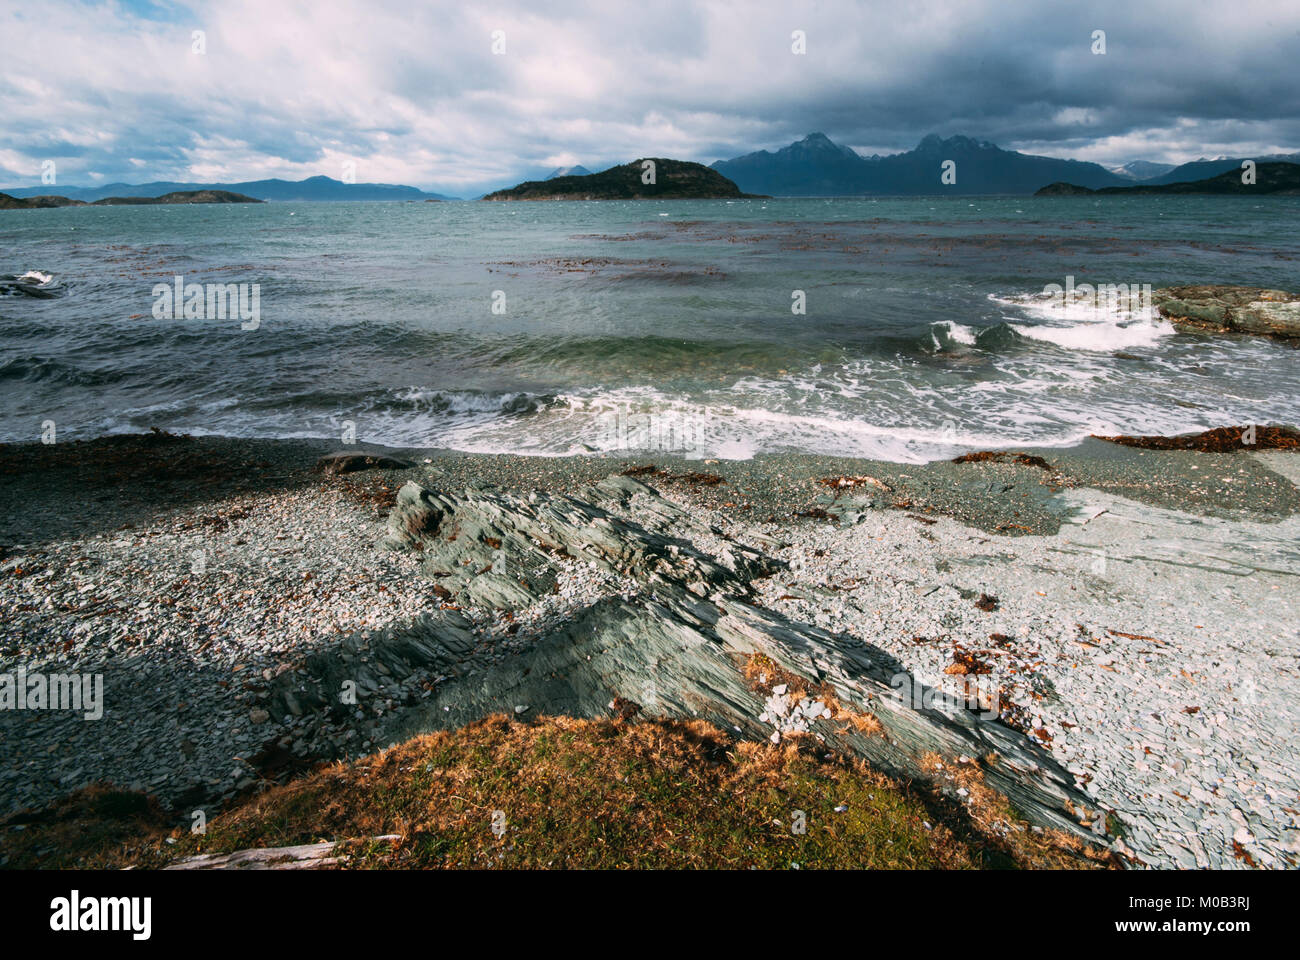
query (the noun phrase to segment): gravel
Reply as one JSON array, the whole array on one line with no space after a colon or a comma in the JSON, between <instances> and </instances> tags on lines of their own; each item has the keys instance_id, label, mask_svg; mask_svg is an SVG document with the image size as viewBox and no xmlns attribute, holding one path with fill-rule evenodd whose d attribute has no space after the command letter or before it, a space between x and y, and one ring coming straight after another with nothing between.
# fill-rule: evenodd
<instances>
[{"instance_id":1,"label":"gravel","mask_svg":"<svg viewBox=\"0 0 1300 960\"><path fill-rule=\"evenodd\" d=\"M998 463L910 466L796 457L714 464L658 464L668 476L642 477L710 527L789 562L789 572L757 583L762 603L788 616L861 639L929 687L978 700L1054 754L1088 795L1123 821L1126 846L1149 867L1295 867L1300 849L1300 671L1298 455L1113 451L1092 446L1079 453L1050 452L1054 470ZM448 674L392 677L354 709L277 716L268 711L270 686L314 652L404 626L445 603L412 554L380 551L386 511L337 478L308 479L310 462L330 445L203 439L195 449L252 451L275 481L194 492L181 486L84 488L84 474L0 472L4 512L0 533L0 672L103 674L105 710L99 721L65 710L0 710L0 813L39 805L96 780L151 792L187 817L328 759L378 750L384 716L417 704L449 677L499 664L602 596L627 595L636 585L579 561L565 562L557 593L515 613L462 609L478 642ZM414 470L366 475L393 488L416 475L451 488L468 481L569 491L641 460L496 458L402 451L420 462ZM799 729L825 707L774 694L764 717L775 738ZM830 473L879 477L880 483L834 491L816 482ZM726 482L697 485L684 474L714 470Z\"/></svg>"},{"instance_id":2,"label":"gravel","mask_svg":"<svg viewBox=\"0 0 1300 960\"><path fill-rule=\"evenodd\" d=\"M791 562L792 574L761 583L764 605L824 629L864 637L925 685L971 701L990 692L1001 718L1048 748L1090 796L1125 822L1127 846L1152 867L1294 866L1300 847L1300 663L1300 619L1297 615L1300 523L1295 517L1273 524L1218 520L1152 508L1088 490L1061 495L1072 511L1059 535L994 537L946 518L928 525L896 511L868 512L855 524L760 525L758 531L786 542L775 554ZM999 598L992 613L976 605L982 593ZM728 530L743 541L746 530Z\"/></svg>"}]
</instances>

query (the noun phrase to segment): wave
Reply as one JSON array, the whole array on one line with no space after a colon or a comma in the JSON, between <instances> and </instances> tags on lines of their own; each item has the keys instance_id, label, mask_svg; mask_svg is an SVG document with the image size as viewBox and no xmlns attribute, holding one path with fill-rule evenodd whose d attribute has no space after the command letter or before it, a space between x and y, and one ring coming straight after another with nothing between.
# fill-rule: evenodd
<instances>
[{"instance_id":1,"label":"wave","mask_svg":"<svg viewBox=\"0 0 1300 960\"><path fill-rule=\"evenodd\" d=\"M933 423L888 423L831 410L795 412L760 405L768 399L752 382L748 398L735 397L736 403L706 403L644 387L615 389L586 396L560 396L531 423L484 421L445 433L448 444L466 452L553 455L604 453L630 456L662 454L694 458L748 459L763 453L806 452L914 463L949 457L970 449L1012 443L1038 446L1077 443L1090 431L1077 426L1050 425L1050 430L1034 429L1037 424L1016 428L953 414ZM777 392L789 384L770 384Z\"/></svg>"},{"instance_id":2,"label":"wave","mask_svg":"<svg viewBox=\"0 0 1300 960\"><path fill-rule=\"evenodd\" d=\"M932 322L929 329L929 335L935 350L942 351L947 351L976 345L978 341L978 333L973 327L950 320Z\"/></svg>"},{"instance_id":3,"label":"wave","mask_svg":"<svg viewBox=\"0 0 1300 960\"><path fill-rule=\"evenodd\" d=\"M71 362L40 356L19 356L0 362L0 381L20 381L30 383L51 383L66 386L100 387L120 382L127 377L126 370L110 368L86 368Z\"/></svg>"},{"instance_id":4,"label":"wave","mask_svg":"<svg viewBox=\"0 0 1300 960\"><path fill-rule=\"evenodd\" d=\"M412 387L390 393L390 398L380 402L384 408L447 415L453 417L486 414L509 416L532 414L559 401L554 394L536 394L519 391L446 390Z\"/></svg>"}]
</instances>

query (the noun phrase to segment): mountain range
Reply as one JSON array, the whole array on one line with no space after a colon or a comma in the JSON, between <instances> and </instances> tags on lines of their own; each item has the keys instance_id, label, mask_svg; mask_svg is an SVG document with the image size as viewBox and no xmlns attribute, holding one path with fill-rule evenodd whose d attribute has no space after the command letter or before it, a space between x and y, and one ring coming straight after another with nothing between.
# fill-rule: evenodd
<instances>
[{"instance_id":1,"label":"mountain range","mask_svg":"<svg viewBox=\"0 0 1300 960\"><path fill-rule=\"evenodd\" d=\"M946 139L933 134L922 139L913 150L891 155L863 156L817 132L774 152L760 151L711 165L746 191L782 196L817 196L1030 194L1051 183L1064 182L1091 189L1142 184L1152 185L1201 180L1241 166L1241 157L1200 160L1177 166L1140 160L1112 169L1090 162L1030 155L1003 149L990 142L957 135ZM1300 159L1300 153L1253 158L1259 161L1292 161ZM945 162L952 161L950 183L941 180Z\"/></svg>"},{"instance_id":2,"label":"mountain range","mask_svg":"<svg viewBox=\"0 0 1300 960\"><path fill-rule=\"evenodd\" d=\"M865 157L817 132L776 152L761 151L711 165L743 190L781 196L809 196L1030 194L1048 183L1064 181L1095 188L1133 182L1095 163L1027 155L1002 149L992 143L958 135L945 139L933 134L922 139L913 150L893 155ZM947 161L953 161L951 184L940 179Z\"/></svg>"},{"instance_id":3,"label":"mountain range","mask_svg":"<svg viewBox=\"0 0 1300 960\"><path fill-rule=\"evenodd\" d=\"M801 140L774 151L763 150L712 163L711 168L735 183L742 193L794 197L840 196L1029 194L1056 182L1094 189L1200 181L1240 167L1244 158L1218 157L1176 165L1139 160L1109 168L1090 162L1030 155L964 136L926 136L912 150L894 154L864 156L820 133L811 133ZM229 183L198 183L163 181L140 184L115 183L92 187L53 187L49 185L0 189L18 199L54 194L89 203L106 198L152 197L186 191L228 191L267 201L422 201L458 199L409 186L377 183L346 183L322 175L298 181L275 179ZM576 165L553 170L545 180L592 175L586 167ZM1257 161L1300 162L1300 152L1253 157ZM951 184L941 179L946 161L953 161Z\"/></svg>"},{"instance_id":4,"label":"mountain range","mask_svg":"<svg viewBox=\"0 0 1300 960\"><path fill-rule=\"evenodd\" d=\"M1141 181L1156 177L1167 173L1175 168L1175 164L1139 160L1108 168L1114 173L1121 177L1136 181Z\"/></svg>"},{"instance_id":5,"label":"mountain range","mask_svg":"<svg viewBox=\"0 0 1300 960\"><path fill-rule=\"evenodd\" d=\"M1273 162L1300 163L1300 152L1287 154L1277 154L1247 157L1205 159L1203 158L1180 165L1167 172L1143 181L1144 185L1160 185L1184 182L1193 182L1211 178L1228 171L1240 171L1244 160L1249 159L1258 163Z\"/></svg>"},{"instance_id":6,"label":"mountain range","mask_svg":"<svg viewBox=\"0 0 1300 960\"><path fill-rule=\"evenodd\" d=\"M43 186L7 189L3 192L15 197L23 198L57 193L70 199L89 203L105 198L150 197L179 192L206 191L221 191L237 193L264 201L412 201L457 199L407 186L373 183L347 183L324 176L317 176L298 181L272 179L234 183L206 183L154 182L136 185L116 183L93 187L59 187Z\"/></svg>"},{"instance_id":7,"label":"mountain range","mask_svg":"<svg viewBox=\"0 0 1300 960\"><path fill-rule=\"evenodd\" d=\"M1211 177L1196 181L1183 181L1161 184L1150 182L1121 187L1107 187L1096 190L1073 184L1061 182L1050 184L1036 192L1035 196L1165 195L1243 195L1258 196L1276 194L1292 196L1300 195L1300 164L1275 161L1261 161L1256 164L1254 182L1244 184L1241 170L1235 167Z\"/></svg>"}]
</instances>

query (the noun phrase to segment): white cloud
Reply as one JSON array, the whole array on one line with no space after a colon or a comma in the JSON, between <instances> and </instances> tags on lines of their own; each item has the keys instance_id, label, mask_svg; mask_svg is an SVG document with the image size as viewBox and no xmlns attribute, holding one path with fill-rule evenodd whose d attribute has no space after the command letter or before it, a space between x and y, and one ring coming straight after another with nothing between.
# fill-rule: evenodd
<instances>
[{"instance_id":1,"label":"white cloud","mask_svg":"<svg viewBox=\"0 0 1300 960\"><path fill-rule=\"evenodd\" d=\"M168 21L145 18L116 3L88 6L68 0L0 10L0 111L7 121L0 182L31 183L43 158L57 158L62 182L75 183L96 171L115 179L242 179L339 174L343 161L356 160L358 179L408 183L467 194L570 162L592 167L651 154L710 160L784 143L813 129L880 151L905 148L933 129L1107 162L1296 147L1300 131L1300 7L1250 0L1219 9L1175 3L1102 3L1082 12L1049 2L925 2L902 11L895 3L830 0L808 9L775 2L612 4L594 1L551 4L545 16L530 2L440 3L229 0L167 6ZM808 54L796 57L789 48L792 29L807 31ZM1107 55L1089 53L1091 30L1107 30ZM491 54L491 32L506 31L506 55ZM193 29L206 31L206 54L191 53Z\"/></svg>"}]
</instances>

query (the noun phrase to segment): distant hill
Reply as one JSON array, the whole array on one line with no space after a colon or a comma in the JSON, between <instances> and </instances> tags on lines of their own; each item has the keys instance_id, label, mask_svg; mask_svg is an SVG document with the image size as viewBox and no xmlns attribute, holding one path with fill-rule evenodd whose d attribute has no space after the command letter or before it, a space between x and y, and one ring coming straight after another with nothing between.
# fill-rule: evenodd
<instances>
[{"instance_id":1,"label":"distant hill","mask_svg":"<svg viewBox=\"0 0 1300 960\"><path fill-rule=\"evenodd\" d=\"M13 209L28 209L49 208L85 205L84 201L74 200L61 196L41 195L25 198L21 198L5 193L0 193L0 210Z\"/></svg>"},{"instance_id":2,"label":"distant hill","mask_svg":"<svg viewBox=\"0 0 1300 960\"><path fill-rule=\"evenodd\" d=\"M586 176L591 175L591 171L580 165L558 168L545 179L550 180L566 176Z\"/></svg>"},{"instance_id":3,"label":"distant hill","mask_svg":"<svg viewBox=\"0 0 1300 960\"><path fill-rule=\"evenodd\" d=\"M1147 161L1133 161L1122 165L1108 168L1112 172L1123 178L1138 181L1144 181L1167 173L1174 169L1175 164Z\"/></svg>"},{"instance_id":4,"label":"distant hill","mask_svg":"<svg viewBox=\"0 0 1300 960\"><path fill-rule=\"evenodd\" d=\"M1094 190L1071 183L1053 183L1037 191L1036 196L1154 195L1300 195L1300 164L1284 162L1261 162L1256 165L1256 184L1243 184L1241 179L1242 171L1237 167L1215 176L1198 181L1161 184L1144 183L1125 187L1111 187Z\"/></svg>"},{"instance_id":5,"label":"distant hill","mask_svg":"<svg viewBox=\"0 0 1300 960\"><path fill-rule=\"evenodd\" d=\"M736 199L750 197L731 181L714 170L697 163L663 158L644 158L594 174L579 176L564 176L542 181L528 181L509 189L497 191L484 196L482 200L497 201L648 199ZM655 167L655 184L642 183L643 165L647 159L653 160Z\"/></svg>"},{"instance_id":6,"label":"distant hill","mask_svg":"<svg viewBox=\"0 0 1300 960\"><path fill-rule=\"evenodd\" d=\"M219 190L203 190L174 192L157 197L111 197L99 199L90 203L62 196L46 195L21 198L0 192L0 209L30 209L75 206L100 205L206 204L259 203L265 202L245 195Z\"/></svg>"},{"instance_id":7,"label":"distant hill","mask_svg":"<svg viewBox=\"0 0 1300 960\"><path fill-rule=\"evenodd\" d=\"M761 151L711 165L714 169L735 181L741 189L780 196L813 196L1030 194L1045 184L1064 179L1096 187L1124 184L1126 180L1096 163L1028 155L1002 149L992 143L961 136L944 139L936 135L925 136L912 151L885 156L864 157L818 132L775 152ZM956 162L956 183L941 183L942 164L949 160Z\"/></svg>"},{"instance_id":8,"label":"distant hill","mask_svg":"<svg viewBox=\"0 0 1300 960\"><path fill-rule=\"evenodd\" d=\"M261 203L266 202L247 195L221 190L197 190L195 191L179 191L152 198L130 196L126 197L109 197L93 201L93 205L127 205L150 204L201 203Z\"/></svg>"},{"instance_id":9,"label":"distant hill","mask_svg":"<svg viewBox=\"0 0 1300 960\"><path fill-rule=\"evenodd\" d=\"M94 187L64 187L61 192L70 199L92 202L106 198L153 197L176 192L212 191L231 192L266 201L400 201L433 199L442 200L456 199L406 186L370 183L349 184L324 176L316 176L300 181L273 179L233 183L206 183L154 182L136 185L117 183ZM48 186L7 189L7 194L19 198L28 198L50 192Z\"/></svg>"}]
</instances>

